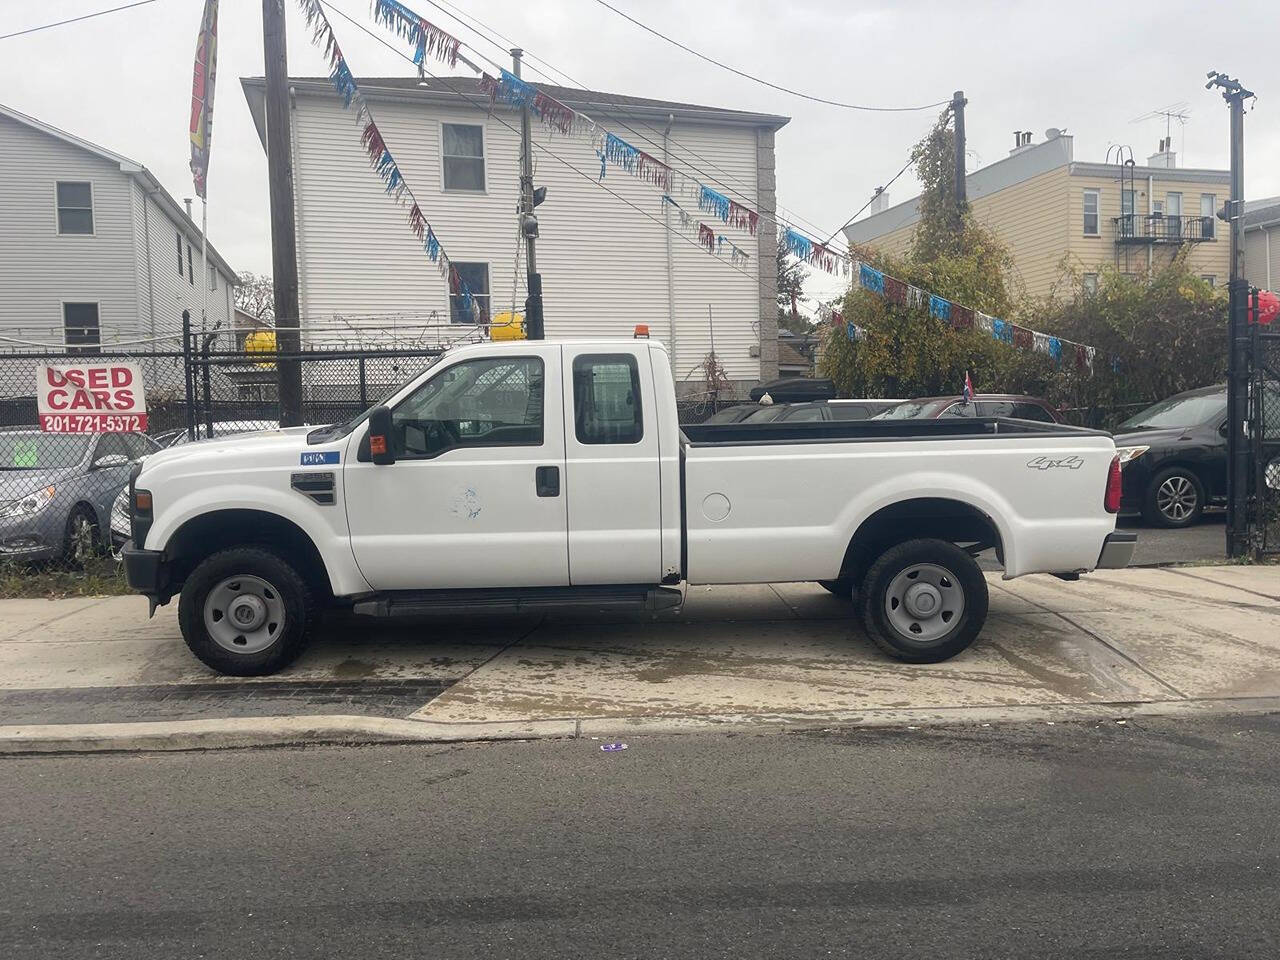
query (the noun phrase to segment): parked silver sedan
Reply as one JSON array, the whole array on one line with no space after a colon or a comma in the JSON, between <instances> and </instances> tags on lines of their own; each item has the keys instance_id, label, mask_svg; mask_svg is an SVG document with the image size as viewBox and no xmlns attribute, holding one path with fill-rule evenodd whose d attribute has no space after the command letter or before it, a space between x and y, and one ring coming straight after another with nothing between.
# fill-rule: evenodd
<instances>
[{"instance_id":1,"label":"parked silver sedan","mask_svg":"<svg viewBox=\"0 0 1280 960\"><path fill-rule=\"evenodd\" d=\"M120 491L127 486L130 464L158 449L152 440L139 433L89 435L44 433L35 428L0 429L0 559L34 561L59 559L77 563L105 545L111 508Z\"/></svg>"}]
</instances>

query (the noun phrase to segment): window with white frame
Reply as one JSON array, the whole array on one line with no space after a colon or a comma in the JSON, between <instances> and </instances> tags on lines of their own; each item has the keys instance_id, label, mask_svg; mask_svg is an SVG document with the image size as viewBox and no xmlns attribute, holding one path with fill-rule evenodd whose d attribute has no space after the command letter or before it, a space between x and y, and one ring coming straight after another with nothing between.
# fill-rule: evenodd
<instances>
[{"instance_id":1,"label":"window with white frame","mask_svg":"<svg viewBox=\"0 0 1280 960\"><path fill-rule=\"evenodd\" d=\"M83 354L100 354L99 304L95 302L63 302L64 338L68 353Z\"/></svg>"},{"instance_id":2,"label":"window with white frame","mask_svg":"<svg viewBox=\"0 0 1280 960\"><path fill-rule=\"evenodd\" d=\"M1136 206L1136 191L1132 189L1123 189L1121 196L1121 215L1120 230L1122 236L1131 236L1135 235L1134 217Z\"/></svg>"},{"instance_id":3,"label":"window with white frame","mask_svg":"<svg viewBox=\"0 0 1280 960\"><path fill-rule=\"evenodd\" d=\"M1204 275L1201 275L1201 279L1207 283L1210 288L1216 287L1216 276L1211 274Z\"/></svg>"},{"instance_id":4,"label":"window with white frame","mask_svg":"<svg viewBox=\"0 0 1280 960\"><path fill-rule=\"evenodd\" d=\"M186 248L187 277L188 277L190 286L194 286L194 275L192 249L191 245L188 241Z\"/></svg>"},{"instance_id":5,"label":"window with white frame","mask_svg":"<svg viewBox=\"0 0 1280 960\"><path fill-rule=\"evenodd\" d=\"M178 274L181 278L184 274L183 269L183 237L180 231L176 233L177 251L177 262Z\"/></svg>"},{"instance_id":6,"label":"window with white frame","mask_svg":"<svg viewBox=\"0 0 1280 960\"><path fill-rule=\"evenodd\" d=\"M1085 296L1090 297L1096 296L1098 289L1098 273L1085 273L1082 277L1082 289Z\"/></svg>"},{"instance_id":7,"label":"window with white frame","mask_svg":"<svg viewBox=\"0 0 1280 960\"><path fill-rule=\"evenodd\" d=\"M1100 191L1096 189L1086 189L1083 193L1083 231L1085 236L1100 236Z\"/></svg>"},{"instance_id":8,"label":"window with white frame","mask_svg":"<svg viewBox=\"0 0 1280 960\"><path fill-rule=\"evenodd\" d=\"M490 315L489 267L487 263L471 263L451 261L451 266L456 270L460 280L465 284L479 308L480 322L488 322ZM464 296L461 293L450 295L450 322L457 324L472 324L476 322L473 313L464 307Z\"/></svg>"},{"instance_id":9,"label":"window with white frame","mask_svg":"<svg viewBox=\"0 0 1280 960\"><path fill-rule=\"evenodd\" d=\"M485 178L483 129L480 125L444 123L442 129L443 190L481 192L485 190Z\"/></svg>"},{"instance_id":10,"label":"window with white frame","mask_svg":"<svg viewBox=\"0 0 1280 960\"><path fill-rule=\"evenodd\" d=\"M1214 239L1216 235L1216 194L1201 194L1200 201L1200 215L1202 223L1202 238L1207 239Z\"/></svg>"},{"instance_id":11,"label":"window with white frame","mask_svg":"<svg viewBox=\"0 0 1280 960\"><path fill-rule=\"evenodd\" d=\"M92 186L89 182L74 182L58 181L56 185L57 219L58 234L83 235L93 235L94 229Z\"/></svg>"}]
</instances>

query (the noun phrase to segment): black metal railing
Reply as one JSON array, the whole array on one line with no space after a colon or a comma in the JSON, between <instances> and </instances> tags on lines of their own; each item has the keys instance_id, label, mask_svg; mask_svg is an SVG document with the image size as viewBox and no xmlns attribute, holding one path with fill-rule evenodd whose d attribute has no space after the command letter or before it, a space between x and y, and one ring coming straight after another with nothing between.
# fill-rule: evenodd
<instances>
[{"instance_id":1,"label":"black metal railing","mask_svg":"<svg viewBox=\"0 0 1280 960\"><path fill-rule=\"evenodd\" d=\"M1115 241L1119 244L1140 244L1201 242L1215 239L1216 218L1209 216L1184 216L1157 214L1126 214L1112 219Z\"/></svg>"}]
</instances>

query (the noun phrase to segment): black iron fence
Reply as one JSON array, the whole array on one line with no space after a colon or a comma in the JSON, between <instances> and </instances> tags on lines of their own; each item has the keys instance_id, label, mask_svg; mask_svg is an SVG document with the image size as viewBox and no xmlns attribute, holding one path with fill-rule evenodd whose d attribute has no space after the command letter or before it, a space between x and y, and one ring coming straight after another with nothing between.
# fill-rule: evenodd
<instances>
[{"instance_id":1,"label":"black iron fence","mask_svg":"<svg viewBox=\"0 0 1280 960\"><path fill-rule=\"evenodd\" d=\"M1254 555L1280 555L1280 331L1258 323L1250 323L1248 347L1248 395L1245 407L1247 419L1247 437L1249 452L1249 492L1246 542Z\"/></svg>"}]
</instances>

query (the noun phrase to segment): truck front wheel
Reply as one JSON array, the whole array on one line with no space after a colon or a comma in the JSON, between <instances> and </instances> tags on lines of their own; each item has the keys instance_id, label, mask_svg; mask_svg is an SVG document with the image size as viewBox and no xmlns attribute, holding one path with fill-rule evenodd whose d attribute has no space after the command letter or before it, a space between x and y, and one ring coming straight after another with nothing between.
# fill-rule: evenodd
<instances>
[{"instance_id":1,"label":"truck front wheel","mask_svg":"<svg viewBox=\"0 0 1280 960\"><path fill-rule=\"evenodd\" d=\"M934 539L916 539L897 544L883 553L868 570L859 596L866 632L877 647L891 656L910 663L933 663L947 660L967 648L976 638L985 621L989 602L986 582L979 567L966 552L950 542Z\"/></svg>"},{"instance_id":2,"label":"truck front wheel","mask_svg":"<svg viewBox=\"0 0 1280 960\"><path fill-rule=\"evenodd\" d=\"M313 608L311 594L305 581L289 563L271 551L256 547L237 547L213 553L194 569L183 585L179 606L179 623L186 643L198 659L223 675L254 676L272 674L294 660L306 645Z\"/></svg>"}]
</instances>

